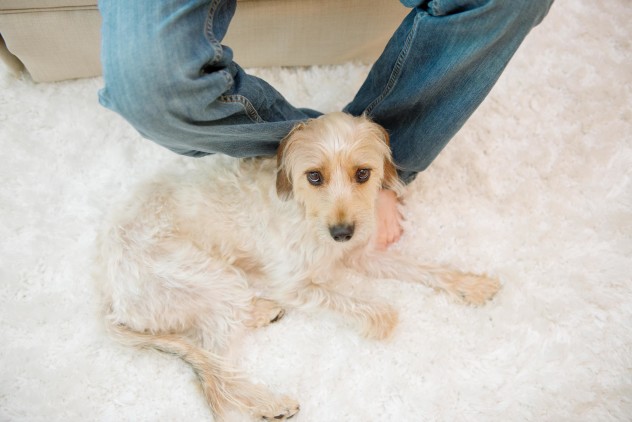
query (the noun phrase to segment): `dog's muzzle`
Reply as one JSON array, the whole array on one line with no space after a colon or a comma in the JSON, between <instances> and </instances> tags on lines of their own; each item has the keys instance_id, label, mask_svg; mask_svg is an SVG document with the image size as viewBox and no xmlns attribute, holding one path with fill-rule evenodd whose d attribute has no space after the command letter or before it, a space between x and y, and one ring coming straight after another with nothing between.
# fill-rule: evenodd
<instances>
[{"instance_id":1,"label":"dog's muzzle","mask_svg":"<svg viewBox=\"0 0 632 422\"><path fill-rule=\"evenodd\" d=\"M335 241L340 242L344 242L349 241L352 237L354 233L354 225L344 224L332 226L329 229L330 234Z\"/></svg>"}]
</instances>

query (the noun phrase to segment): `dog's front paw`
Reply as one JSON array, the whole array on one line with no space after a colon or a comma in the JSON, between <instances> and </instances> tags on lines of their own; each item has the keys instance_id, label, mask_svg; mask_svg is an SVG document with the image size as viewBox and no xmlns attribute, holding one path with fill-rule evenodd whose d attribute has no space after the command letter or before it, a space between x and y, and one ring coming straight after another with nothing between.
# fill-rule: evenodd
<instances>
[{"instance_id":1,"label":"dog's front paw","mask_svg":"<svg viewBox=\"0 0 632 422\"><path fill-rule=\"evenodd\" d=\"M466 303L477 306L482 305L493 297L499 290L501 285L498 279L474 274L462 273L454 276L450 292Z\"/></svg>"},{"instance_id":2,"label":"dog's front paw","mask_svg":"<svg viewBox=\"0 0 632 422\"><path fill-rule=\"evenodd\" d=\"M252 302L251 312L248 319L245 321L245 325L250 328L258 328L266 326L279 320L284 316L285 312L283 308L276 302L270 300L259 298L255 298Z\"/></svg>"},{"instance_id":3,"label":"dog's front paw","mask_svg":"<svg viewBox=\"0 0 632 422\"><path fill-rule=\"evenodd\" d=\"M281 421L291 419L300 409L298 402L286 396L282 396L273 402L271 402L257 409L258 416L267 421Z\"/></svg>"},{"instance_id":4,"label":"dog's front paw","mask_svg":"<svg viewBox=\"0 0 632 422\"><path fill-rule=\"evenodd\" d=\"M368 305L368 308L364 314L364 318L362 330L362 335L368 339L383 340L389 337L398 323L398 314L396 310L389 305L379 304Z\"/></svg>"}]
</instances>

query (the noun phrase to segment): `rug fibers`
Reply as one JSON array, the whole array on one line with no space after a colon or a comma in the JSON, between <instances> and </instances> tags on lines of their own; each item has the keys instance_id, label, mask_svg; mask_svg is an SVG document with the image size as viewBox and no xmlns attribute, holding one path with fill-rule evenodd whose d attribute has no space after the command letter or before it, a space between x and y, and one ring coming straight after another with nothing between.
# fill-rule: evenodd
<instances>
[{"instance_id":1,"label":"rug fibers","mask_svg":"<svg viewBox=\"0 0 632 422\"><path fill-rule=\"evenodd\" d=\"M298 399L303 407L295 421L632 421L632 85L632 8L626 0L615 0L602 4L559 0L544 23L533 31L485 102L434 163L410 187L406 197L405 235L396 247L422 260L497 275L504 285L495 300L483 308L468 308L426 288L392 280L365 283L363 287L399 308L401 322L391 340L384 343L363 340L344 322L332 315L291 312L277 324L249 334L239 342L236 360L254 379ZM120 347L104 335L97 313L97 301L90 277L95 236L109 207L138 182L166 165L185 165L187 161L143 139L120 118L97 105L96 92L103 83L100 78L52 84L37 84L2 73L0 80L0 240L0 421L204 421L212 419L189 367L169 355ZM335 67L252 70L275 85L293 104L329 111L337 110L350 100L368 71L367 65L349 64Z\"/></svg>"}]
</instances>

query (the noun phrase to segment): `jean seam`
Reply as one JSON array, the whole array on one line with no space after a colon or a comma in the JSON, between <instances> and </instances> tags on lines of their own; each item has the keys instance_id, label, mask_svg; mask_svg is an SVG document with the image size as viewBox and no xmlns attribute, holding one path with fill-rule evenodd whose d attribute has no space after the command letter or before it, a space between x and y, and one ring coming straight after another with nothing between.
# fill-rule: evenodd
<instances>
[{"instance_id":1,"label":"jean seam","mask_svg":"<svg viewBox=\"0 0 632 422\"><path fill-rule=\"evenodd\" d=\"M265 121L261 118L256 109L248 99L242 95L235 94L237 95L223 95L217 100L224 103L239 103L243 106L247 116L250 118L253 123L265 123Z\"/></svg>"},{"instance_id":2,"label":"jean seam","mask_svg":"<svg viewBox=\"0 0 632 422\"><path fill-rule=\"evenodd\" d=\"M217 63L221 59L222 51L222 47L220 42L215 37L212 30L216 11L223 0L213 0L210 5L205 23L205 36L213 49L213 58L211 63ZM242 95L235 94L233 95L223 95L218 98L218 101L224 103L238 103L242 105L247 116L254 123L265 123L251 102L251 101ZM224 76L231 87L234 82L231 76L228 72L224 72Z\"/></svg>"},{"instance_id":3,"label":"jean seam","mask_svg":"<svg viewBox=\"0 0 632 422\"><path fill-rule=\"evenodd\" d=\"M216 39L212 31L214 20L215 13L218 7L222 0L214 0L210 5L205 24L205 36L209 43L210 43L213 50L213 55L212 63L217 63L221 59L221 55L222 49L220 42Z\"/></svg>"},{"instance_id":4,"label":"jean seam","mask_svg":"<svg viewBox=\"0 0 632 422\"><path fill-rule=\"evenodd\" d=\"M412 41L417 31L418 26L417 22L420 15L417 15L411 29L408 34L403 47L396 61L388 81L382 93L371 103L366 108L364 112L365 114L370 115L371 111L377 107L392 91L399 79L401 71L410 51L412 45Z\"/></svg>"}]
</instances>

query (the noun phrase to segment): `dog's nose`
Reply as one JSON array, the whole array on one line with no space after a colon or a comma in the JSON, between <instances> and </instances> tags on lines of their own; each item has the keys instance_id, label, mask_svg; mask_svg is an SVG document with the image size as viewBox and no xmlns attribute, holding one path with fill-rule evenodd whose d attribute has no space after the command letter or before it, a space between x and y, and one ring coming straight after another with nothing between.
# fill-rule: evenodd
<instances>
[{"instance_id":1,"label":"dog's nose","mask_svg":"<svg viewBox=\"0 0 632 422\"><path fill-rule=\"evenodd\" d=\"M348 241L352 238L354 231L354 225L341 224L339 225L331 226L329 229L331 235L334 240L338 242L343 242Z\"/></svg>"}]
</instances>

